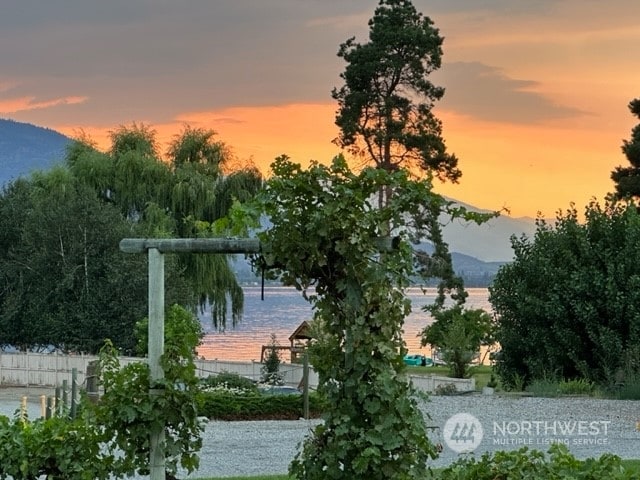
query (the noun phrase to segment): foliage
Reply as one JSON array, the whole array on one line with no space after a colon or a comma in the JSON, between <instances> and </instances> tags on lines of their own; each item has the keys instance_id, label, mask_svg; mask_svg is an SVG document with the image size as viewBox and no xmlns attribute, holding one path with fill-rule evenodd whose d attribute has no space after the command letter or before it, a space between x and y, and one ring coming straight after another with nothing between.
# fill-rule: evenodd
<instances>
[{"instance_id":1,"label":"foliage","mask_svg":"<svg viewBox=\"0 0 640 480\"><path fill-rule=\"evenodd\" d=\"M53 417L49 419L23 420L18 417L11 419L0 415L0 479L24 480L38 478L42 476L51 479L88 480L109 478L112 471L113 458L100 448L102 435L99 427L85 418L79 418L72 420L62 417Z\"/></svg>"},{"instance_id":2,"label":"foliage","mask_svg":"<svg viewBox=\"0 0 640 480\"><path fill-rule=\"evenodd\" d=\"M260 198L274 227L260 235L264 245L263 260L286 284L296 286L314 306L316 319L322 324L323 335L310 346L310 361L319 375L319 390L327 396L328 408L323 421L307 439L291 467L292 474L299 478L346 478L369 476L373 478L418 478L425 473L427 459L435 457L435 449L428 439L424 421L415 401L403 361L406 350L401 336L403 319L410 312L410 305L403 293L408 284L413 265L410 246L402 239L407 238L406 215L419 214L429 202L445 206L446 202L432 192L430 182L410 180L408 172L365 168L357 174L351 172L342 157L337 157L330 167L313 163L307 171L282 156L271 166L274 174ZM395 249L380 255L377 239L383 226L389 225L397 236ZM375 209L371 203L382 186L389 186L397 192L384 206Z\"/></svg>"},{"instance_id":3,"label":"foliage","mask_svg":"<svg viewBox=\"0 0 640 480\"><path fill-rule=\"evenodd\" d=\"M429 344L441 351L443 355L443 360L449 365L450 375L456 378L464 378L468 376L469 365L478 353L480 347L489 345L493 343L494 323L492 317L485 311L481 309L465 309L460 305L455 305L447 309L435 309L432 314L434 318L434 322L422 331L422 345Z\"/></svg>"},{"instance_id":4,"label":"foliage","mask_svg":"<svg viewBox=\"0 0 640 480\"><path fill-rule=\"evenodd\" d=\"M540 379L535 379L526 387L526 391L537 397L542 397L553 398L559 396L560 393L559 388L559 382L553 378L549 378L545 377Z\"/></svg>"},{"instance_id":5,"label":"foliage","mask_svg":"<svg viewBox=\"0 0 640 480\"><path fill-rule=\"evenodd\" d=\"M614 198L618 199L631 198L640 199L640 123L632 129L630 140L624 140L622 147L622 151L630 165L626 167L617 166L611 174L611 178L615 184L615 189ZM633 115L640 119L640 98L636 98L629 103L629 109Z\"/></svg>"},{"instance_id":6,"label":"foliage","mask_svg":"<svg viewBox=\"0 0 640 480\"><path fill-rule=\"evenodd\" d=\"M624 400L640 400L640 373L636 373L632 375L628 375L624 381L625 382L611 388L612 397Z\"/></svg>"},{"instance_id":7,"label":"foliage","mask_svg":"<svg viewBox=\"0 0 640 480\"><path fill-rule=\"evenodd\" d=\"M215 375L211 375L201 381L201 387L203 392L219 391L228 392L230 391L236 394L246 395L249 394L258 394L258 386L251 380L238 374L229 372L222 372Z\"/></svg>"},{"instance_id":8,"label":"foliage","mask_svg":"<svg viewBox=\"0 0 640 480\"><path fill-rule=\"evenodd\" d=\"M410 0L381 0L370 21L369 42L361 44L351 38L341 45L337 55L348 63L341 77L345 84L331 93L340 106L335 120L340 130L336 143L373 162L378 167L389 171L415 167L455 182L460 176L456 157L447 153L441 134L442 124L432 112L434 102L442 98L445 89L433 85L427 77L441 66L442 38L430 19L417 12Z\"/></svg>"},{"instance_id":9,"label":"foliage","mask_svg":"<svg viewBox=\"0 0 640 480\"><path fill-rule=\"evenodd\" d=\"M197 454L202 444L200 436L202 427L197 417L197 396L199 388L192 351L196 345L176 339L166 338L165 351L161 361L165 379L151 385L148 365L138 362L129 364L121 368L116 351L108 341L100 353L100 378L105 392L93 410L97 423L103 426L105 433L105 447L114 457L114 469L122 475L148 474L149 464L149 436L153 429L163 426L165 433L164 446L167 472L174 477L179 465L190 473L198 467L199 461ZM159 391L152 394L151 388Z\"/></svg>"},{"instance_id":10,"label":"foliage","mask_svg":"<svg viewBox=\"0 0 640 480\"><path fill-rule=\"evenodd\" d=\"M511 388L519 377L524 384L552 375L569 380L577 378L603 385L615 385L621 372L632 375L635 363L627 361L640 343L640 215L634 203L606 203L604 207L593 201L586 207L584 223L580 221L575 208L558 215L554 227L539 219L534 239L511 238L515 254L514 262L501 268L490 290L490 299L498 320L496 338L502 349L495 367L505 387Z\"/></svg>"},{"instance_id":11,"label":"foliage","mask_svg":"<svg viewBox=\"0 0 640 480\"><path fill-rule=\"evenodd\" d=\"M122 254L117 246L124 237L213 236L228 235L231 225L222 220L233 208L234 202L244 201L260 188L261 180L256 171L248 170L225 175L221 171L228 158L228 149L214 139L211 132L188 128L171 143L169 162L160 159L153 131L142 124L112 131L113 145L109 153L98 152L86 139L73 143L67 152L66 165L46 172L36 172L27 179L19 179L5 187L0 194L0 344L26 349L51 347L66 351L96 353L107 337L123 352L130 354L135 350L134 325L147 312L146 259L141 255ZM242 292L224 255L171 255L165 261L167 306L176 303L195 310L197 304L211 302L214 322L222 328L225 324L228 299L232 303L231 314L234 323L242 311ZM234 234L242 230L235 224Z\"/></svg>"},{"instance_id":12,"label":"foliage","mask_svg":"<svg viewBox=\"0 0 640 480\"><path fill-rule=\"evenodd\" d=\"M105 338L110 338L123 352L132 353L134 349L133 327L135 322L145 314L147 289L144 273L146 269L144 257L124 254L117 249L121 238L140 234L139 226L128 223L113 205L100 201L92 189L71 175L67 169L59 167L45 173L34 173L30 179L21 179L6 187L0 196L0 343L13 345L23 350L52 346L63 351L97 353ZM185 281L173 262L167 262L167 301L189 302Z\"/></svg>"},{"instance_id":13,"label":"foliage","mask_svg":"<svg viewBox=\"0 0 640 480\"><path fill-rule=\"evenodd\" d=\"M224 166L231 160L229 148L216 139L213 131L187 127L169 145L166 162L160 157L154 131L144 124L134 125L122 126L112 133L112 148L108 154L101 153L85 143L78 142L68 151L67 162L73 175L92 187L102 201L114 204L129 222L139 225L144 231L138 236L161 237L202 237L225 236L228 232L220 229L218 224L229 212L234 202L248 200L261 186L261 178L256 169L247 169L224 175ZM226 324L227 304L230 299L232 321L235 325L242 312L243 291L236 281L225 255L186 255L175 256L194 295L201 305L211 303L214 324L224 328Z\"/></svg>"},{"instance_id":14,"label":"foliage","mask_svg":"<svg viewBox=\"0 0 640 480\"><path fill-rule=\"evenodd\" d=\"M577 378L579 379L564 380L559 383L558 388L560 394L565 395L592 395L595 391L596 386L591 382L581 378Z\"/></svg>"},{"instance_id":15,"label":"foliage","mask_svg":"<svg viewBox=\"0 0 640 480\"><path fill-rule=\"evenodd\" d=\"M162 360L165 377L164 381L154 387L163 389L161 394L151 394L148 365L141 363L132 363L121 369L116 351L109 341L101 351L100 365L104 394L98 404L94 405L85 400L79 417L70 419L63 416L31 421L16 417L11 421L6 417L0 417L0 478L31 479L44 475L52 479L76 479L83 480L119 478L148 473L149 465L149 432L155 427L163 425L165 429L166 470L171 475L175 475L178 464L190 472L197 468L199 459L196 454L201 446L201 426L197 418L196 399L198 387L192 353L194 345L187 342L168 340L166 352Z\"/></svg>"},{"instance_id":16,"label":"foliage","mask_svg":"<svg viewBox=\"0 0 640 480\"><path fill-rule=\"evenodd\" d=\"M284 385L284 380L283 376L280 370L280 366L281 362L277 348L278 344L275 334L271 334L271 338L268 347L269 349L269 353L261 370L262 375L261 382L271 385Z\"/></svg>"},{"instance_id":17,"label":"foliage","mask_svg":"<svg viewBox=\"0 0 640 480\"><path fill-rule=\"evenodd\" d=\"M296 420L304 416L303 395L276 395L251 393L247 394L238 394L222 391L210 392L206 391L200 394L198 402L198 415L213 419L226 421L239 420L263 420L278 419ZM309 397L309 409L311 417L318 417L326 411L327 405L323 397L316 392L312 392Z\"/></svg>"},{"instance_id":18,"label":"foliage","mask_svg":"<svg viewBox=\"0 0 640 480\"><path fill-rule=\"evenodd\" d=\"M179 305L175 304L168 308L165 314L164 329L164 333L165 337L169 343L174 343L183 342L193 346L192 354L196 356L196 348L200 343L204 336L204 332L201 324L197 316L192 312ZM136 351L139 356L146 356L148 352L148 316L135 324L135 329L137 341Z\"/></svg>"},{"instance_id":19,"label":"foliage","mask_svg":"<svg viewBox=\"0 0 640 480\"><path fill-rule=\"evenodd\" d=\"M590 458L585 460L579 460L570 454L566 446L561 444L554 444L549 449L547 454L537 450L530 450L526 447L511 452L499 451L492 454L486 453L478 459L472 457L459 460L443 470L438 477L442 480L493 480L500 479L519 480L532 479L565 480L575 479L594 480L606 479L613 480L623 480L636 478L634 473L624 468L619 457L609 454L604 454L597 459Z\"/></svg>"}]
</instances>

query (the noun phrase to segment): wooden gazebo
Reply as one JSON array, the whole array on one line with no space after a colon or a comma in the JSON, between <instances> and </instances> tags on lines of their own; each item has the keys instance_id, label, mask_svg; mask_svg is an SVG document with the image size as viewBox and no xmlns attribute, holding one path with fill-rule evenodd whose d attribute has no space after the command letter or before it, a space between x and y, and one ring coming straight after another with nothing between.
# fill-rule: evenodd
<instances>
[{"instance_id":1,"label":"wooden gazebo","mask_svg":"<svg viewBox=\"0 0 640 480\"><path fill-rule=\"evenodd\" d=\"M290 363L300 363L302 360L302 355L306 349L308 343L311 338L309 331L309 324L307 321L303 321L294 331L289 338L290 346L283 346L263 345L261 351L261 363L264 363L271 350L276 349L274 350L283 351L288 350L290 353Z\"/></svg>"},{"instance_id":2,"label":"wooden gazebo","mask_svg":"<svg viewBox=\"0 0 640 480\"><path fill-rule=\"evenodd\" d=\"M308 344L311 339L309 323L305 320L296 328L289 338L291 346L290 345L291 353L291 363L299 363L301 360L301 356L307 348Z\"/></svg>"}]
</instances>

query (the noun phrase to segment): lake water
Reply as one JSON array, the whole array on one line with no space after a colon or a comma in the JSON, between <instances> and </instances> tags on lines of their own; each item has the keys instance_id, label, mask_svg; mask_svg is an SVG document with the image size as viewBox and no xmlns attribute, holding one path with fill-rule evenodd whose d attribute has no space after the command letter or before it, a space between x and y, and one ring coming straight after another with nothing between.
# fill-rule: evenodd
<instances>
[{"instance_id":1,"label":"lake water","mask_svg":"<svg viewBox=\"0 0 640 480\"><path fill-rule=\"evenodd\" d=\"M201 319L205 332L203 343L198 349L198 354L207 359L243 361L260 360L262 345L269 345L271 333L275 334L279 344L285 346L289 345L289 337L302 321L312 319L313 314L310 304L304 300L299 292L292 288L282 287L264 287L264 301L261 300L261 287L244 287L245 301L243 320L234 328L229 328L224 332L218 332L213 328L209 311L202 314ZM426 294L419 288L408 289L408 295L412 303L412 311L405 321L404 330L404 339L410 353L420 353L430 356L430 347L420 347L419 332L432 321L430 315L422 310L422 306L433 303L436 296L435 288L427 289ZM469 296L465 305L470 308L482 308L491 313L491 307L488 300L488 290L483 288L467 289ZM283 354L283 360L290 360Z\"/></svg>"}]
</instances>

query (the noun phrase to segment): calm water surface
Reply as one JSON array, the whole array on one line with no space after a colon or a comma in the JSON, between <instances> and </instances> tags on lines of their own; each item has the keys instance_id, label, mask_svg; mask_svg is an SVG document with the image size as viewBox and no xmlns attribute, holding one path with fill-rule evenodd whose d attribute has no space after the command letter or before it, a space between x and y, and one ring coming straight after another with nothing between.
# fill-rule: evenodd
<instances>
[{"instance_id":1,"label":"calm water surface","mask_svg":"<svg viewBox=\"0 0 640 480\"><path fill-rule=\"evenodd\" d=\"M218 332L213 329L209 312L202 313L201 320L206 333L202 344L198 350L199 355L207 359L247 361L252 360L260 361L261 346L269 344L271 333L275 334L280 345L289 345L289 337L302 321L312 319L313 313L310 304L304 300L299 292L292 288L282 287L267 287L264 294L265 300L261 301L261 287L244 287L245 303L243 320L233 329L229 328L226 332ZM407 291L412 303L412 312L406 319L404 327L404 339L410 352L431 355L428 347L420 347L419 334L422 329L431 322L431 317L420 308L433 302L437 292L432 288L427 290L426 294L419 288L414 288ZM469 295L466 304L469 308L482 308L491 312L487 289L467 289Z\"/></svg>"}]
</instances>

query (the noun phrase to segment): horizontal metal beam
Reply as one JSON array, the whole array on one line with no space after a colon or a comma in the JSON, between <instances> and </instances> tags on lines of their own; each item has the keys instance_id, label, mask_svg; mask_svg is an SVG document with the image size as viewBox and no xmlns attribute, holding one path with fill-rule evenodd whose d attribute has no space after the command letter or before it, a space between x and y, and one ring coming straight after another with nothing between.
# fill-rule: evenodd
<instances>
[{"instance_id":1,"label":"horizontal metal beam","mask_svg":"<svg viewBox=\"0 0 640 480\"><path fill-rule=\"evenodd\" d=\"M144 253L151 249L156 249L162 253L223 253L227 254L242 253L260 253L260 241L256 239L204 238L176 238L166 239L148 238L144 239L140 238L126 238L120 241L120 250L126 253Z\"/></svg>"},{"instance_id":2,"label":"horizontal metal beam","mask_svg":"<svg viewBox=\"0 0 640 480\"><path fill-rule=\"evenodd\" d=\"M203 253L236 254L260 253L262 251L268 251L258 239L236 238L172 238L168 239L148 238L125 238L120 241L120 250L125 253L145 253L150 249L155 249L162 253ZM399 246L399 237L376 237L374 242L380 252L391 252Z\"/></svg>"}]
</instances>

